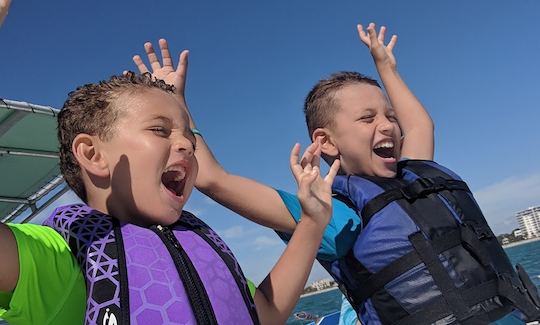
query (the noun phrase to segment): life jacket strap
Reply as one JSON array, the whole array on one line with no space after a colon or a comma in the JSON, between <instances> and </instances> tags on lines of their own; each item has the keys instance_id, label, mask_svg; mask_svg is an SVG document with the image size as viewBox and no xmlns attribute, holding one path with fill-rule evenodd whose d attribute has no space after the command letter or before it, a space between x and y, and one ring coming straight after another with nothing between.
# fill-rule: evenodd
<instances>
[{"instance_id":1,"label":"life jacket strap","mask_svg":"<svg viewBox=\"0 0 540 325\"><path fill-rule=\"evenodd\" d=\"M523 268L519 263L516 267L520 283L516 285L506 278L498 282L498 291L499 295L511 301L513 305L517 307L526 317L528 322L540 320L540 299L536 288Z\"/></svg>"},{"instance_id":2,"label":"life jacket strap","mask_svg":"<svg viewBox=\"0 0 540 325\"><path fill-rule=\"evenodd\" d=\"M419 311L397 321L392 325L427 325L432 324L444 318L453 315L444 296L439 296ZM497 295L497 280L493 280L475 287L465 289L461 288L457 289L464 298L465 305L470 306L474 306ZM475 325L478 324L487 324L512 311L510 306L504 306L498 310L486 313L481 313L460 321L459 324Z\"/></svg>"},{"instance_id":3,"label":"life jacket strap","mask_svg":"<svg viewBox=\"0 0 540 325\"><path fill-rule=\"evenodd\" d=\"M419 178L412 182L399 188L388 190L378 195L367 203L362 210L361 214L363 221L363 226L365 227L373 216L376 213L382 209L391 202L402 199L405 199L410 202L433 193L437 193L445 190L454 191L458 190L470 192L470 190L465 182L458 180L446 179L442 177L436 177L432 178Z\"/></svg>"},{"instance_id":4,"label":"life jacket strap","mask_svg":"<svg viewBox=\"0 0 540 325\"><path fill-rule=\"evenodd\" d=\"M449 308L459 321L462 321L472 316L472 314L469 309L464 303L464 299L455 286L453 281L441 262L437 254L434 250L429 240L425 238L422 232L417 232L410 235L409 239L420 258L425 265L437 286L440 290Z\"/></svg>"},{"instance_id":5,"label":"life jacket strap","mask_svg":"<svg viewBox=\"0 0 540 325\"><path fill-rule=\"evenodd\" d=\"M416 266L423 262L416 249L410 252L400 257L379 271L371 275L361 286L362 290L356 294L351 294L356 302L364 302L376 292L381 289L389 282ZM450 232L444 236L430 241L434 251L437 255L454 247L463 245L471 255L473 255L483 266L487 267L490 263L488 256L479 238L470 227L462 225L459 229ZM349 256L347 261L351 266L354 265L353 269L365 271L365 267L356 265L359 261L353 256Z\"/></svg>"}]
</instances>

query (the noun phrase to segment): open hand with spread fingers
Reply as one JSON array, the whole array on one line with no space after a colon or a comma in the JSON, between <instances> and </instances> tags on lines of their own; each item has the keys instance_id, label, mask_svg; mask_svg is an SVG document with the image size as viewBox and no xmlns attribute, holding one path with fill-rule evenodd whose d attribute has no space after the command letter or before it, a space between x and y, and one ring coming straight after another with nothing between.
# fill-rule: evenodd
<instances>
[{"instance_id":1,"label":"open hand with spread fingers","mask_svg":"<svg viewBox=\"0 0 540 325\"><path fill-rule=\"evenodd\" d=\"M175 70L166 39L160 39L159 44L162 60L161 64L151 42L146 42L144 46L148 61L150 64L151 72L147 67L140 56L136 54L133 58L133 61L136 65L140 73L150 72L154 78L160 79L175 87L175 91L180 97L184 98L184 94L186 82L188 65L188 50L181 51L178 67Z\"/></svg>"},{"instance_id":2,"label":"open hand with spread fingers","mask_svg":"<svg viewBox=\"0 0 540 325\"><path fill-rule=\"evenodd\" d=\"M384 44L386 29L386 27L381 25L378 35L375 29L376 27L374 23L370 23L367 28L367 34L360 23L357 26L358 33L361 40L370 50L376 64L388 64L395 69L396 65L396 61L393 54L393 50L397 42L397 35L393 35L387 45Z\"/></svg>"},{"instance_id":3,"label":"open hand with spread fingers","mask_svg":"<svg viewBox=\"0 0 540 325\"><path fill-rule=\"evenodd\" d=\"M308 217L312 219L320 225L325 226L328 224L332 210L332 192L331 188L334 178L338 172L340 163L339 160L335 160L329 170L327 175L323 178L320 173L320 156L321 154L320 141L318 140L307 147L301 159L299 159L300 146L297 142L291 151L290 160L290 167L298 185L298 191L297 195L301 205L303 213L303 217Z\"/></svg>"}]
</instances>

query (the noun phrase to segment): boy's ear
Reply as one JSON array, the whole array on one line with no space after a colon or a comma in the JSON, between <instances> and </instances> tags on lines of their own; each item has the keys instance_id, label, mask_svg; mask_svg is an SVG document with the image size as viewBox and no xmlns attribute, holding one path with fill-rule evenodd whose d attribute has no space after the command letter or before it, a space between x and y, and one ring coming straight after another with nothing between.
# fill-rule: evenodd
<instances>
[{"instance_id":1,"label":"boy's ear","mask_svg":"<svg viewBox=\"0 0 540 325\"><path fill-rule=\"evenodd\" d=\"M312 136L312 141L314 142L318 139L320 139L321 147L321 152L327 156L332 157L336 157L339 155L339 151L336 146L333 140L331 132L326 128L318 128L313 131Z\"/></svg>"},{"instance_id":2,"label":"boy's ear","mask_svg":"<svg viewBox=\"0 0 540 325\"><path fill-rule=\"evenodd\" d=\"M82 170L83 168L88 173L100 177L108 177L110 174L106 157L100 152L99 141L96 136L92 136L87 134L81 133L74 138L72 145L72 151Z\"/></svg>"}]
</instances>

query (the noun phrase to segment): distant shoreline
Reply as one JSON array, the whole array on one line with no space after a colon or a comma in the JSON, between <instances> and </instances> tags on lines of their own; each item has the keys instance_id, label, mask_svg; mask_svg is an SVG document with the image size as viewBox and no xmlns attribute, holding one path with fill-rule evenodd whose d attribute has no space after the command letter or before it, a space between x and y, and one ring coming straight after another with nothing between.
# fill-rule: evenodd
<instances>
[{"instance_id":1,"label":"distant shoreline","mask_svg":"<svg viewBox=\"0 0 540 325\"><path fill-rule=\"evenodd\" d=\"M521 245L532 242L540 240L540 237L536 237L538 238L534 238L520 241L511 243L504 245L502 245L503 248L507 248Z\"/></svg>"},{"instance_id":2,"label":"distant shoreline","mask_svg":"<svg viewBox=\"0 0 540 325\"><path fill-rule=\"evenodd\" d=\"M324 289L316 291L303 294L299 297L304 297L313 295L321 293L330 291L340 289L337 287L332 287L330 288Z\"/></svg>"}]
</instances>

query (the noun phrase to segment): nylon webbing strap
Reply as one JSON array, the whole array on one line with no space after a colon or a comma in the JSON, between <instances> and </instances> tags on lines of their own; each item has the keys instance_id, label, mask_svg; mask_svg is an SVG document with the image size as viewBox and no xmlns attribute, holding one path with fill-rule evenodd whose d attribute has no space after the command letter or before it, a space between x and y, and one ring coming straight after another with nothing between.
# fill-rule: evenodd
<instances>
[{"instance_id":1,"label":"nylon webbing strap","mask_svg":"<svg viewBox=\"0 0 540 325\"><path fill-rule=\"evenodd\" d=\"M527 321L537 320L540 319L540 309L535 306L526 296L526 292L524 292L522 288L516 288L506 281L498 281L498 289L499 295L504 297L512 302L512 304L524 313L528 319Z\"/></svg>"},{"instance_id":2,"label":"nylon webbing strap","mask_svg":"<svg viewBox=\"0 0 540 325\"><path fill-rule=\"evenodd\" d=\"M426 325L431 324L452 314L448 309L447 305L443 297L436 298L432 303L427 305L420 311L402 319L391 325Z\"/></svg>"},{"instance_id":3,"label":"nylon webbing strap","mask_svg":"<svg viewBox=\"0 0 540 325\"><path fill-rule=\"evenodd\" d=\"M112 217L114 228L114 232L115 236L118 255L118 270L120 281L119 283L120 295L121 319L116 323L123 325L129 325L130 323L129 285L128 278L128 271L125 251L122 233L119 221ZM105 318L103 322L105 324Z\"/></svg>"},{"instance_id":4,"label":"nylon webbing strap","mask_svg":"<svg viewBox=\"0 0 540 325\"><path fill-rule=\"evenodd\" d=\"M363 302L372 296L376 292L381 289L389 282L416 266L423 262L415 249L409 253L402 256L368 278L362 286L362 291L354 296L355 300L359 302ZM431 241L432 249L437 255L447 250L461 245L465 243L469 246L469 250L479 261L484 266L489 265L489 260L479 240L474 232L469 228L464 226L459 229L451 232L442 237L437 238ZM355 264L359 262L349 261L350 263Z\"/></svg>"},{"instance_id":5,"label":"nylon webbing strap","mask_svg":"<svg viewBox=\"0 0 540 325\"><path fill-rule=\"evenodd\" d=\"M372 296L376 292L384 287L389 282L398 276L403 274L414 267L422 263L421 257L415 249L392 262L378 272L373 274L362 286L362 291L355 297L358 302L363 302ZM438 254L451 248L461 244L461 237L458 231L454 231L439 240L432 242L434 247L434 251Z\"/></svg>"},{"instance_id":6,"label":"nylon webbing strap","mask_svg":"<svg viewBox=\"0 0 540 325\"><path fill-rule=\"evenodd\" d=\"M522 284L525 288L530 299L537 309L540 308L540 298L538 294L538 290L530 278L528 274L519 262L516 266L518 276Z\"/></svg>"},{"instance_id":7,"label":"nylon webbing strap","mask_svg":"<svg viewBox=\"0 0 540 325\"><path fill-rule=\"evenodd\" d=\"M447 301L443 296L439 296L430 303L422 307L421 310L406 317L393 324L394 325L414 325L431 324L448 316L453 313L448 307ZM461 294L467 306L474 306L481 302L494 297L498 295L498 280L492 280L471 288L461 289L463 288L457 289ZM460 324L486 324L498 318L498 317L491 318L483 312L467 319L460 321ZM501 307L504 315L507 313L507 307ZM494 310L489 313L496 313Z\"/></svg>"},{"instance_id":8,"label":"nylon webbing strap","mask_svg":"<svg viewBox=\"0 0 540 325\"><path fill-rule=\"evenodd\" d=\"M355 295L355 301L362 303L369 298L379 290L383 288L386 284L398 276L415 266L421 263L420 257L415 251L414 251L402 256L379 271L371 276L362 286L362 291Z\"/></svg>"},{"instance_id":9,"label":"nylon webbing strap","mask_svg":"<svg viewBox=\"0 0 540 325\"><path fill-rule=\"evenodd\" d=\"M433 178L419 178L411 183L402 187L386 191L377 196L368 202L363 208L361 213L365 227L375 213L379 211L391 202L401 199L406 199L410 201L426 196L429 194L439 192L446 190L454 191L455 190L470 191L466 183L462 181L445 179L441 177L437 177Z\"/></svg>"},{"instance_id":10,"label":"nylon webbing strap","mask_svg":"<svg viewBox=\"0 0 540 325\"><path fill-rule=\"evenodd\" d=\"M482 244L478 236L470 227L466 226L461 226L461 232L462 242L466 244L466 246L471 254L485 267L489 266L491 261L485 249L485 244Z\"/></svg>"},{"instance_id":11,"label":"nylon webbing strap","mask_svg":"<svg viewBox=\"0 0 540 325\"><path fill-rule=\"evenodd\" d=\"M429 242L420 231L408 236L414 248L427 268L435 283L439 288L446 302L449 309L456 317L460 321L464 320L470 316L469 308L465 305L463 297L459 293L452 280L440 261L438 256Z\"/></svg>"}]
</instances>

